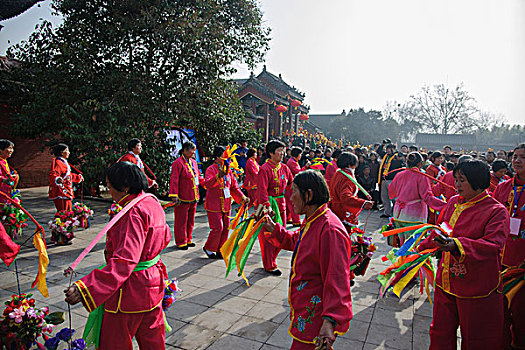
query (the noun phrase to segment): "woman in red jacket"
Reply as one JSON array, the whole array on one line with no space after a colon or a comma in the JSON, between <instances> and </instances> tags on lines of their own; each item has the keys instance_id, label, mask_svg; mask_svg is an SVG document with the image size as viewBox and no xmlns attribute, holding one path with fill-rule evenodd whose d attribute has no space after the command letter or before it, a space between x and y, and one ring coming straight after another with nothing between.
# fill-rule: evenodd
<instances>
[{"instance_id":1,"label":"woman in red jacket","mask_svg":"<svg viewBox=\"0 0 525 350\"><path fill-rule=\"evenodd\" d=\"M174 214L175 212L175 240L177 248L181 250L186 250L190 247L195 247L195 243L192 242L192 236L194 225L197 202L199 201L199 183L204 180L201 174L196 160L193 158L196 150L196 145L190 141L183 143L180 156L172 163L171 172L169 194L175 205Z\"/></svg>"},{"instance_id":2,"label":"woman in red jacket","mask_svg":"<svg viewBox=\"0 0 525 350\"><path fill-rule=\"evenodd\" d=\"M353 316L350 286L350 270L351 240L343 225L336 215L328 208L329 192L324 178L319 171L306 170L295 176L292 186L292 200L295 211L300 215L304 214L305 218L300 229L288 232L283 225L275 224L269 217L264 227L267 232L264 237L273 245L293 252L292 259L291 276L289 282L289 303L291 308L289 333L293 339L291 350L314 349L317 344L325 342L327 349L331 349L337 335L342 335L348 331Z\"/></svg>"},{"instance_id":3,"label":"woman in red jacket","mask_svg":"<svg viewBox=\"0 0 525 350\"><path fill-rule=\"evenodd\" d=\"M490 174L488 165L477 159L458 164L453 170L459 195L452 197L440 215L441 220L453 228L448 238L436 238L437 233L434 232L422 242L418 249L422 250L438 247L442 254L438 265L435 283L433 318L430 328L430 349L442 350L457 349L457 329L460 328L462 337L461 349L502 349L503 340L504 310L500 272L501 268L501 257L509 231L509 215L505 207L487 193L490 181Z\"/></svg>"},{"instance_id":4,"label":"woman in red jacket","mask_svg":"<svg viewBox=\"0 0 525 350\"><path fill-rule=\"evenodd\" d=\"M339 155L337 162L338 169L332 178L330 184L330 207L333 211L345 225L346 227L357 226L358 222L358 216L362 209L371 209L373 205L372 201L362 199L357 196L358 190L357 186L348 178L351 177L355 180L355 176L354 171L357 166L358 159L356 155L348 152L344 152Z\"/></svg>"},{"instance_id":5,"label":"woman in red jacket","mask_svg":"<svg viewBox=\"0 0 525 350\"><path fill-rule=\"evenodd\" d=\"M19 180L19 176L15 170L8 165L7 159L11 157L14 151L14 143L9 140L2 139L0 142L0 190L10 196L12 191L17 185ZM0 204L5 201L0 197Z\"/></svg>"},{"instance_id":6,"label":"woman in red jacket","mask_svg":"<svg viewBox=\"0 0 525 350\"><path fill-rule=\"evenodd\" d=\"M65 144L61 143L54 147L54 155L55 155L49 175L49 199L53 201L58 212L64 210L72 211L73 187L73 183L79 183L83 181L83 177L82 175L71 172L71 167L68 162L68 159L70 154L69 147Z\"/></svg>"}]
</instances>

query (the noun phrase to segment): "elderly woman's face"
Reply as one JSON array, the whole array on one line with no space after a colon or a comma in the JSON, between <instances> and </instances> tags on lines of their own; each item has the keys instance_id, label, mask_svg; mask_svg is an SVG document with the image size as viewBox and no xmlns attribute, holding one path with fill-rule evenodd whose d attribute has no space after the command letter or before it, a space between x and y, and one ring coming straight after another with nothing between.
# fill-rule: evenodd
<instances>
[{"instance_id":1,"label":"elderly woman's face","mask_svg":"<svg viewBox=\"0 0 525 350\"><path fill-rule=\"evenodd\" d=\"M292 203L294 211L299 215L301 215L305 213L305 208L306 204L303 200L300 193L299 189L295 183L293 183L292 186L292 193L290 199Z\"/></svg>"}]
</instances>

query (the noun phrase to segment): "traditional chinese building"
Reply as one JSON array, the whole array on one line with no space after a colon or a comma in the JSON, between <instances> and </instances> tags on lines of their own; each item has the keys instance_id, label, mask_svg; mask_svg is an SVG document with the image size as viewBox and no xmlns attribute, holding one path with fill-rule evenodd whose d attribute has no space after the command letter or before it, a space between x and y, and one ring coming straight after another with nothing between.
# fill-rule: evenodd
<instances>
[{"instance_id":1,"label":"traditional chinese building","mask_svg":"<svg viewBox=\"0 0 525 350\"><path fill-rule=\"evenodd\" d=\"M253 123L256 130L261 131L264 141L266 142L273 137L284 137L293 135L298 133L302 123L308 119L308 115L309 107L303 104L305 94L300 92L294 87L289 85L282 79L281 75L277 76L267 71L265 65L262 71L257 77L252 73L248 79L241 79L235 80L238 86L238 95L241 101L246 114L246 120Z\"/></svg>"}]
</instances>

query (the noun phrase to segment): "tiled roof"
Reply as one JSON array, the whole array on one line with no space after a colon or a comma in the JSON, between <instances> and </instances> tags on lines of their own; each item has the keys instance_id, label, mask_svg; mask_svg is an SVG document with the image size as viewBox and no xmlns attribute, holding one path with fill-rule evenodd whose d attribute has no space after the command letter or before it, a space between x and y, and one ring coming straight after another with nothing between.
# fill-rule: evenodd
<instances>
[{"instance_id":1,"label":"tiled roof","mask_svg":"<svg viewBox=\"0 0 525 350\"><path fill-rule=\"evenodd\" d=\"M302 94L296 89L285 82L279 74L279 78L266 70L266 66L264 66L263 70L257 77L258 79L265 80L268 84L285 93L285 94L289 94L293 97L301 100L304 98L304 94Z\"/></svg>"}]
</instances>

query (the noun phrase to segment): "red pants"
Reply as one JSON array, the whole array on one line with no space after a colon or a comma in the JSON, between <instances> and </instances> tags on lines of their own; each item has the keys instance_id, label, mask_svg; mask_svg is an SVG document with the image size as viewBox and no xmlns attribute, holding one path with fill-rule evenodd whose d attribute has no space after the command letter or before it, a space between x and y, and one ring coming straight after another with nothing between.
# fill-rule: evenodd
<instances>
[{"instance_id":1,"label":"red pants","mask_svg":"<svg viewBox=\"0 0 525 350\"><path fill-rule=\"evenodd\" d=\"M291 220L293 225L301 224L300 218L298 214L296 214L293 208L293 205L290 198L292 193L288 194L288 190L285 195L286 201L286 209L288 216L287 221ZM283 223L286 224L285 220L283 218Z\"/></svg>"},{"instance_id":2,"label":"red pants","mask_svg":"<svg viewBox=\"0 0 525 350\"><path fill-rule=\"evenodd\" d=\"M260 232L259 237L258 235L260 245L263 264L264 269L269 271L277 269L276 258L281 249L276 247L267 241L264 237L263 232ZM283 220L283 225L286 226L286 210L280 212L281 217Z\"/></svg>"},{"instance_id":3,"label":"red pants","mask_svg":"<svg viewBox=\"0 0 525 350\"><path fill-rule=\"evenodd\" d=\"M469 299L459 298L444 292L437 286L434 293L434 299L433 318L430 328L430 349L439 350L457 349L457 329L460 325L462 339L461 340L461 350L467 350L490 349L501 349L503 344L503 298L502 294L495 292L484 298Z\"/></svg>"},{"instance_id":4,"label":"red pants","mask_svg":"<svg viewBox=\"0 0 525 350\"><path fill-rule=\"evenodd\" d=\"M503 298L504 305L505 325L504 335L505 339L504 349L506 350L511 349L511 344L515 350L521 350L525 349L525 287L523 287L515 294L509 309L507 299Z\"/></svg>"},{"instance_id":5,"label":"red pants","mask_svg":"<svg viewBox=\"0 0 525 350\"><path fill-rule=\"evenodd\" d=\"M304 343L294 339L291 346L290 350L313 350L315 349L315 345L314 344L310 344Z\"/></svg>"},{"instance_id":6,"label":"red pants","mask_svg":"<svg viewBox=\"0 0 525 350\"><path fill-rule=\"evenodd\" d=\"M184 246L192 242L192 234L194 226L195 216L197 203L184 203L184 202L175 207L174 212L175 216L174 223L174 233L176 245L180 247Z\"/></svg>"},{"instance_id":7,"label":"red pants","mask_svg":"<svg viewBox=\"0 0 525 350\"><path fill-rule=\"evenodd\" d=\"M132 338L135 337L141 350L150 350L165 349L165 325L162 312L162 308L158 307L151 311L142 313L113 313L105 312L102 324L100 336L100 345L98 350L133 350Z\"/></svg>"},{"instance_id":8,"label":"red pants","mask_svg":"<svg viewBox=\"0 0 525 350\"><path fill-rule=\"evenodd\" d=\"M54 199L53 201L55 206L57 210L57 212L64 210L68 210L71 211L72 209L72 200L70 199Z\"/></svg>"},{"instance_id":9,"label":"red pants","mask_svg":"<svg viewBox=\"0 0 525 350\"><path fill-rule=\"evenodd\" d=\"M229 228L230 220L230 213L224 213L207 211L208 220L210 229L211 230L209 234L208 238L204 246L206 250L214 252L219 252L221 247L226 241L228 237Z\"/></svg>"}]
</instances>

